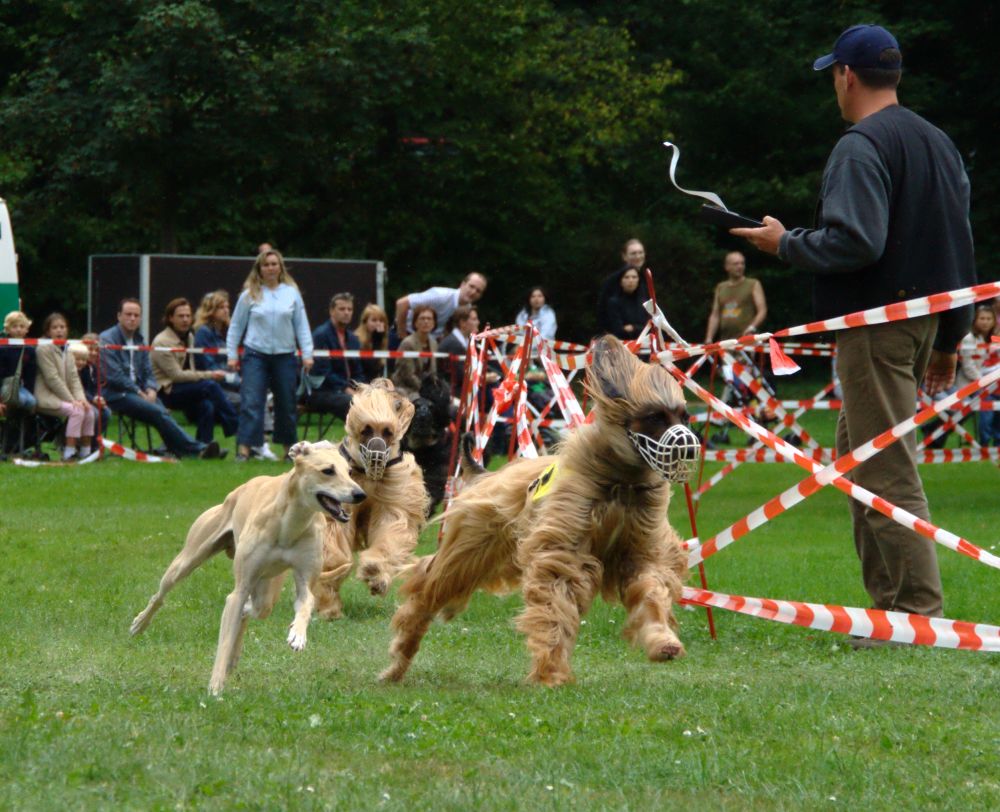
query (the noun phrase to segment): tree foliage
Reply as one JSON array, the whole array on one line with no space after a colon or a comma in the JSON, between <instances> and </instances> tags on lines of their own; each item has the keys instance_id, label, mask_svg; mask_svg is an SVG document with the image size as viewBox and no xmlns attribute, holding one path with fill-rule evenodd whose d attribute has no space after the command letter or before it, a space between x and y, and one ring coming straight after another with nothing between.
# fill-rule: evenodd
<instances>
[{"instance_id":1,"label":"tree foliage","mask_svg":"<svg viewBox=\"0 0 1000 812\"><path fill-rule=\"evenodd\" d=\"M81 306L86 255L101 252L247 253L266 238L289 254L383 258L390 269L390 296L456 280L469 269L481 269L492 279L483 314L496 323L510 321L529 284L548 285L566 337L587 337L599 280L617 265L620 244L635 234L645 241L661 298L681 331L699 338L725 249L738 245L692 218L697 205L667 184L665 137L682 145L681 184L717 190L732 207L750 214L772 213L791 225L808 224L825 156L842 128L827 78L808 67L845 26L860 19L884 23L898 34L908 61L903 100L952 134L969 163L975 194L973 217L981 261L991 262L999 247L984 226L993 210L997 175L991 114L998 93L980 80L989 74L995 13L986 1L956 7L919 0L900 2L699 0L598 2L401 0L279 3L272 0L128 0L114 5L85 0L40 0L0 5L0 192L11 206L20 251L23 293L32 311ZM807 319L807 278L750 253L751 272L764 278L776 325Z\"/></svg>"}]
</instances>

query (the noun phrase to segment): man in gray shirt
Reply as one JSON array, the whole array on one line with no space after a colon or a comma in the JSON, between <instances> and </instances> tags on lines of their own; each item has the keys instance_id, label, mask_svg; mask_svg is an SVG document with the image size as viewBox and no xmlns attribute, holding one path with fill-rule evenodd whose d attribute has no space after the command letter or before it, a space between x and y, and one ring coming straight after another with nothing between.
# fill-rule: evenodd
<instances>
[{"instance_id":1,"label":"man in gray shirt","mask_svg":"<svg viewBox=\"0 0 1000 812\"><path fill-rule=\"evenodd\" d=\"M432 334L438 340L443 335L444 327L458 306L473 304L479 301L485 291L487 283L486 277L482 273L469 272L458 288L433 287L422 292L407 294L396 301L395 322L398 339L404 338L412 332L412 310L419 305L427 305L433 308L437 316L437 326Z\"/></svg>"},{"instance_id":2,"label":"man in gray shirt","mask_svg":"<svg viewBox=\"0 0 1000 812\"><path fill-rule=\"evenodd\" d=\"M969 211L969 183L958 150L944 133L898 103L897 91L903 61L897 41L883 27L864 25L849 28L838 38L832 53L815 60L814 70L833 68L834 89L843 118L853 124L835 146L824 171L815 228L786 230L778 220L765 216L763 228L730 231L794 266L814 273L816 316L822 319L976 284ZM843 330L837 334L837 367L843 389L843 404L837 427L837 454L844 454L913 415L920 380L930 395L948 388L954 380L958 342L971 322L969 308L933 315ZM934 543L858 502L851 502L855 541L866 589L876 608L940 617L943 601ZM911 433L854 470L851 480L925 520L930 516L917 468L915 435ZM859 640L855 647L867 647L880 641Z\"/></svg>"}]
</instances>

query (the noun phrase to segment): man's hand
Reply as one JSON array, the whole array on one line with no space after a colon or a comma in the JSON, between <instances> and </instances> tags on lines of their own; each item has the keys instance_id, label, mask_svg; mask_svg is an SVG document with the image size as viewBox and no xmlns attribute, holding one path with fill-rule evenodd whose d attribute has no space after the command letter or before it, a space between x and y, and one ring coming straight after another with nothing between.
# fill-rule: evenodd
<instances>
[{"instance_id":1,"label":"man's hand","mask_svg":"<svg viewBox=\"0 0 1000 812\"><path fill-rule=\"evenodd\" d=\"M782 223L773 217L765 216L763 220L763 228L730 228L729 233L735 236L744 238L760 250L773 255L777 254L781 236L786 230Z\"/></svg>"},{"instance_id":2,"label":"man's hand","mask_svg":"<svg viewBox=\"0 0 1000 812\"><path fill-rule=\"evenodd\" d=\"M944 391L953 385L955 379L957 359L957 353L947 353L936 350L932 350L928 366L924 377L923 388L927 394L932 396Z\"/></svg>"},{"instance_id":3,"label":"man's hand","mask_svg":"<svg viewBox=\"0 0 1000 812\"><path fill-rule=\"evenodd\" d=\"M155 390L151 388L147 388L147 389L140 392L141 397L145 400L150 403L156 403L157 399L157 395Z\"/></svg>"},{"instance_id":4,"label":"man's hand","mask_svg":"<svg viewBox=\"0 0 1000 812\"><path fill-rule=\"evenodd\" d=\"M304 371L308 373L312 368L314 363L314 359L310 357L305 359L305 356L302 360L302 364Z\"/></svg>"},{"instance_id":5,"label":"man's hand","mask_svg":"<svg viewBox=\"0 0 1000 812\"><path fill-rule=\"evenodd\" d=\"M220 381L224 380L226 373L222 370L212 370L210 378L216 381Z\"/></svg>"},{"instance_id":6,"label":"man's hand","mask_svg":"<svg viewBox=\"0 0 1000 812\"><path fill-rule=\"evenodd\" d=\"M226 360L228 369L235 372L239 369L240 363L238 358L230 358Z\"/></svg>"}]
</instances>

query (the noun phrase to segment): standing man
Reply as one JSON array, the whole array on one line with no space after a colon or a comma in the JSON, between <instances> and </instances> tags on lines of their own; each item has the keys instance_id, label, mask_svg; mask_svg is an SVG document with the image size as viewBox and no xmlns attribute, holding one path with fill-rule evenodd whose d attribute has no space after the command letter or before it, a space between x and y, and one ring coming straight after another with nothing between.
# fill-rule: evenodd
<instances>
[{"instance_id":1,"label":"standing man","mask_svg":"<svg viewBox=\"0 0 1000 812\"><path fill-rule=\"evenodd\" d=\"M958 149L943 132L897 102L897 91L903 60L896 39L880 26L858 25L843 31L830 54L815 60L814 70L832 69L833 84L841 114L852 125L837 143L824 169L815 228L786 230L778 220L765 216L763 228L730 231L796 267L813 272L816 315L821 319L975 284L976 278L969 213L970 187ZM842 455L913 415L919 381L931 395L950 386L954 379L958 343L971 322L971 307L906 320L842 330L837 334L838 370L843 389L843 406L838 420L837 451ZM865 587L876 608L937 617L943 613L943 596L934 543L852 499L854 535ZM913 432L856 468L850 479L925 520L930 517L916 462ZM855 647L869 647L881 641L857 640Z\"/></svg>"},{"instance_id":2,"label":"standing man","mask_svg":"<svg viewBox=\"0 0 1000 812\"><path fill-rule=\"evenodd\" d=\"M127 415L156 428L170 452L178 457L197 456L204 458L219 458L223 455L216 440L206 443L195 440L176 423L167 409L157 398L157 383L153 373L148 351L133 350L128 347L144 345L145 341L138 328L141 320L141 305L137 299L127 298L120 301L117 316L117 324L101 333L99 337L101 345L121 345L124 349L101 349L101 389L108 406L113 412Z\"/></svg>"},{"instance_id":3,"label":"standing man","mask_svg":"<svg viewBox=\"0 0 1000 812\"><path fill-rule=\"evenodd\" d=\"M763 288L759 280L745 276L746 262L744 255L738 251L732 251L726 255L723 266L728 279L718 284L714 293L712 309L709 316L704 343L710 343L717 339L724 340L756 333L766 318L767 306Z\"/></svg>"},{"instance_id":4,"label":"standing man","mask_svg":"<svg viewBox=\"0 0 1000 812\"><path fill-rule=\"evenodd\" d=\"M444 327L458 306L474 304L479 301L486 289L487 281L485 276L478 272L469 272L458 288L433 287L422 292L407 294L396 301L395 326L399 340L403 339L412 332L412 310L417 306L428 305L434 309L437 316L437 325L432 334L435 339L440 339L443 333Z\"/></svg>"},{"instance_id":5,"label":"standing man","mask_svg":"<svg viewBox=\"0 0 1000 812\"><path fill-rule=\"evenodd\" d=\"M310 379L321 381L312 390L307 399L308 405L317 411L333 413L341 419L345 419L355 393L354 383L366 383L367 379L359 358L328 357L316 358ZM348 328L353 318L354 303L353 294L345 292L336 294L332 297L329 308L330 319L313 333L314 349L339 350L361 350L360 339Z\"/></svg>"}]
</instances>

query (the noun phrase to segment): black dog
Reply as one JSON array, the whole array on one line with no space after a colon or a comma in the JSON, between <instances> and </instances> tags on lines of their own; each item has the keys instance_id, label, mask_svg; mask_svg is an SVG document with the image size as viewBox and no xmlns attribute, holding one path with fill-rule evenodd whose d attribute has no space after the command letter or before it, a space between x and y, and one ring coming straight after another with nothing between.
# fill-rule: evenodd
<instances>
[{"instance_id":1,"label":"black dog","mask_svg":"<svg viewBox=\"0 0 1000 812\"><path fill-rule=\"evenodd\" d=\"M447 480L452 438L451 417L451 393L447 381L432 375L427 377L421 382L420 397L414 401L415 413L402 444L404 449L412 453L423 473L425 487L430 497L427 516L432 514L443 499Z\"/></svg>"}]
</instances>

